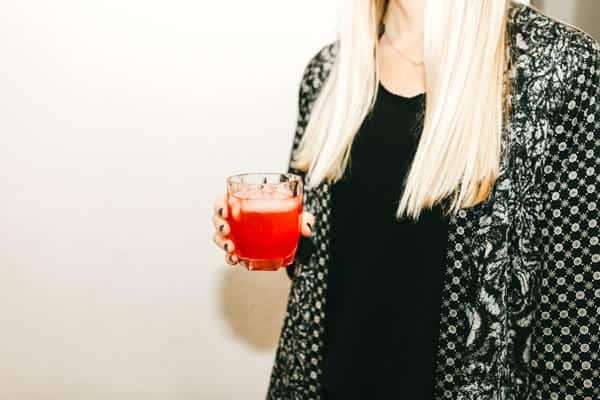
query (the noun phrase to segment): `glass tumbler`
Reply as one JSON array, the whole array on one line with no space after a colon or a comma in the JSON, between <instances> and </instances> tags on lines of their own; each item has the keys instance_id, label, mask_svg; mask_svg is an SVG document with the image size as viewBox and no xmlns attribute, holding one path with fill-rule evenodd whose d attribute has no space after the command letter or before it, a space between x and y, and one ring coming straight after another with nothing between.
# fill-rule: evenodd
<instances>
[{"instance_id":1,"label":"glass tumbler","mask_svg":"<svg viewBox=\"0 0 600 400\"><path fill-rule=\"evenodd\" d=\"M301 230L301 224L303 205L303 185L301 176L287 173L248 173L227 177L227 201L229 211L227 220L230 225L230 232L229 237L234 243L234 253L239 259L241 264L250 270L274 271L289 265L294 261Z\"/></svg>"}]
</instances>

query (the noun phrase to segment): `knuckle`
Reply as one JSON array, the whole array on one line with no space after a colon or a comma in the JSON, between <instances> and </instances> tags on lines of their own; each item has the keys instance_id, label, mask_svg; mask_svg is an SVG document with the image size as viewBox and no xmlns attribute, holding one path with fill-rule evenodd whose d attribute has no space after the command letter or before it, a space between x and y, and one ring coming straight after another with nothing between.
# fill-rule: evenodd
<instances>
[{"instance_id":1,"label":"knuckle","mask_svg":"<svg viewBox=\"0 0 600 400\"><path fill-rule=\"evenodd\" d=\"M237 263L237 257L231 254L226 254L225 258L227 263L230 265L236 265Z\"/></svg>"},{"instance_id":2,"label":"knuckle","mask_svg":"<svg viewBox=\"0 0 600 400\"><path fill-rule=\"evenodd\" d=\"M230 233L228 224L224 222L218 227L219 230L222 235L226 235Z\"/></svg>"},{"instance_id":3,"label":"knuckle","mask_svg":"<svg viewBox=\"0 0 600 400\"><path fill-rule=\"evenodd\" d=\"M222 239L218 232L215 232L213 235L213 240L216 245L221 246Z\"/></svg>"}]
</instances>

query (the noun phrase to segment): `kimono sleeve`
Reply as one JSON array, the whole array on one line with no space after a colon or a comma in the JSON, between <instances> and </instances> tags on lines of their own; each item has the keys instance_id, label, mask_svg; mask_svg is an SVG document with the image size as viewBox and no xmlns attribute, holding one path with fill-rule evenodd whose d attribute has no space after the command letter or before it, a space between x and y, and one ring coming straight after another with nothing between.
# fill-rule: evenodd
<instances>
[{"instance_id":1,"label":"kimono sleeve","mask_svg":"<svg viewBox=\"0 0 600 400\"><path fill-rule=\"evenodd\" d=\"M544 168L543 227L541 231L544 249L539 310L533 338L531 364L536 376L534 387L541 398L562 398L566 392L574 399L600 398L599 334L600 294L599 194L600 158L600 48L596 42L587 37L587 44L583 45L564 91L564 103L556 118L550 138L548 157Z\"/></svg>"}]
</instances>

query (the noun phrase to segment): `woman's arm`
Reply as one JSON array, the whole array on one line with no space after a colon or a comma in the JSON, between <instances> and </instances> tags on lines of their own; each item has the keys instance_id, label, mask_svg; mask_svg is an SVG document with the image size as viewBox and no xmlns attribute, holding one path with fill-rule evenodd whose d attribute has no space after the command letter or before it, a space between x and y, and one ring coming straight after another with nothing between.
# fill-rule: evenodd
<instances>
[{"instance_id":1,"label":"woman's arm","mask_svg":"<svg viewBox=\"0 0 600 400\"><path fill-rule=\"evenodd\" d=\"M599 356L600 344L600 256L599 229L600 123L600 46L587 35L577 45L576 63L564 89L565 102L559 113L550 138L548 156L544 170L544 201L542 237L544 246L540 309L532 352L532 368L545 379L538 388L544 392L556 392L560 386L569 387L582 395L575 398L600 398Z\"/></svg>"},{"instance_id":2,"label":"woman's arm","mask_svg":"<svg viewBox=\"0 0 600 400\"><path fill-rule=\"evenodd\" d=\"M298 95L298 114L295 133L289 159L288 168L288 172L299 175L305 178L306 172L295 169L291 166L291 162L295 155L304 134L305 129L308 123L312 106L318 95L325 78L333 57L333 52L335 44L329 44L323 48L311 58L304 71L300 84ZM315 249L315 244L311 238L301 237L298 244L298 248L295 262L286 268L288 275L292 280L297 264L306 264ZM307 191L304 192L305 206L306 204Z\"/></svg>"}]
</instances>

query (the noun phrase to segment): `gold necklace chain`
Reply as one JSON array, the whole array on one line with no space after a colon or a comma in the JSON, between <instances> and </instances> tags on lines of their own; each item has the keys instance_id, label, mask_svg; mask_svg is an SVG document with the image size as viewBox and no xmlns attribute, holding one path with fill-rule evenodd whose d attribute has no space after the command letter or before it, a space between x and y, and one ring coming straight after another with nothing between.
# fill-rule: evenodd
<instances>
[{"instance_id":1,"label":"gold necklace chain","mask_svg":"<svg viewBox=\"0 0 600 400\"><path fill-rule=\"evenodd\" d=\"M414 66L418 67L423 65L425 61L421 61L419 62L415 61L406 55L403 51L399 49L394 45L389 37L386 32L383 32L383 37L397 54Z\"/></svg>"}]
</instances>

